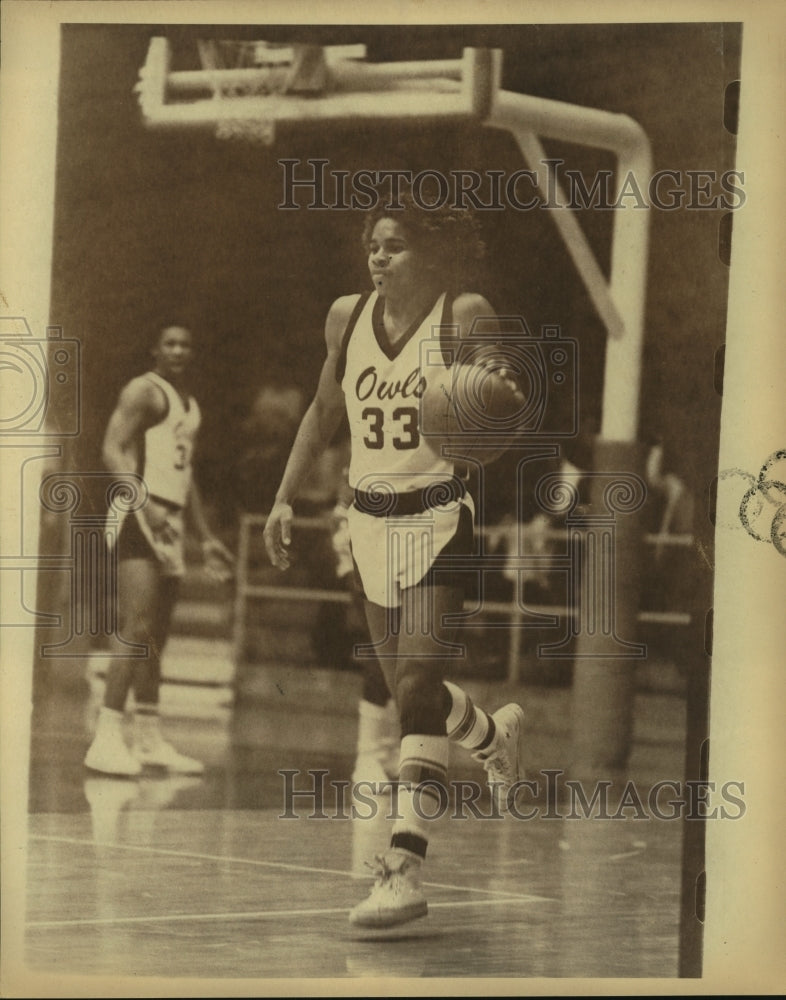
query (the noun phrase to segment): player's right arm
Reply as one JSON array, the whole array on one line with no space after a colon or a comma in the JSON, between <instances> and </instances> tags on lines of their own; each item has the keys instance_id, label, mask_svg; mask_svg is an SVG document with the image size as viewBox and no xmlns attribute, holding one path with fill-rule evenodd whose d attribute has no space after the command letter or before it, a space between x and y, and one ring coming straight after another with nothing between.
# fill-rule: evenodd
<instances>
[{"instance_id":1,"label":"player's right arm","mask_svg":"<svg viewBox=\"0 0 786 1000\"><path fill-rule=\"evenodd\" d=\"M145 431L163 419L166 413L166 402L161 391L148 380L138 378L133 380L122 390L116 406L109 420L103 441L102 456L105 467L111 472L119 475L139 472L142 442ZM167 509L149 497L143 509L144 517L154 530L166 521Z\"/></svg>"},{"instance_id":2,"label":"player's right arm","mask_svg":"<svg viewBox=\"0 0 786 1000\"><path fill-rule=\"evenodd\" d=\"M291 540L292 504L302 485L313 469L316 462L333 438L345 411L344 393L336 378L336 368L347 323L358 296L344 296L335 301L329 310L325 326L326 354L315 395L301 422L277 493L275 502L267 520L264 535L266 548L272 563L281 569L286 569L290 562L288 549Z\"/></svg>"}]
</instances>

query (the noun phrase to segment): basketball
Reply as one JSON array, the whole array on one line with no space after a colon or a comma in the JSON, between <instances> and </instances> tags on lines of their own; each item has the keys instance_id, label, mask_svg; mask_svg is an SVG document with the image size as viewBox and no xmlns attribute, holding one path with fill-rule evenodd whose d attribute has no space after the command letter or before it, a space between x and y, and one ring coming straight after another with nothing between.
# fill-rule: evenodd
<instances>
[{"instance_id":1,"label":"basketball","mask_svg":"<svg viewBox=\"0 0 786 1000\"><path fill-rule=\"evenodd\" d=\"M445 445L450 446L450 453L487 465L499 458L509 447L526 408L526 399L504 360L487 350L465 363L458 363L431 377L421 400L421 424L424 435L435 451L440 452Z\"/></svg>"}]
</instances>

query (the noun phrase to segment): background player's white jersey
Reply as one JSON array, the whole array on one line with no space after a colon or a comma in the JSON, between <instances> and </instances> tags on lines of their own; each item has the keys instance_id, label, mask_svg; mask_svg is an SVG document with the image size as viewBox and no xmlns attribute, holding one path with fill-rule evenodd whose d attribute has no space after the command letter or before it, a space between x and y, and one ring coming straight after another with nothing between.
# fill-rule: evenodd
<instances>
[{"instance_id":1,"label":"background player's white jersey","mask_svg":"<svg viewBox=\"0 0 786 1000\"><path fill-rule=\"evenodd\" d=\"M193 397L189 397L187 407L172 385L156 373L150 372L144 376L164 391L168 402L168 410L164 419L145 432L143 467L141 471L150 495L177 505L181 507L185 506L192 479L192 457L195 441L201 418L199 407Z\"/></svg>"},{"instance_id":2,"label":"background player's white jersey","mask_svg":"<svg viewBox=\"0 0 786 1000\"><path fill-rule=\"evenodd\" d=\"M352 487L368 491L376 484L389 483L389 489L397 493L420 489L435 481L452 478L454 463L439 456L421 435L419 425L420 400L426 388L428 372L421 370L421 342L428 339L439 350L439 329L442 322L446 296L443 292L425 315L418 321L392 346L388 342L382 321L384 300L375 294L369 296L353 326L350 319L343 346L346 356L341 386L344 392L352 442L349 482Z\"/></svg>"}]
</instances>

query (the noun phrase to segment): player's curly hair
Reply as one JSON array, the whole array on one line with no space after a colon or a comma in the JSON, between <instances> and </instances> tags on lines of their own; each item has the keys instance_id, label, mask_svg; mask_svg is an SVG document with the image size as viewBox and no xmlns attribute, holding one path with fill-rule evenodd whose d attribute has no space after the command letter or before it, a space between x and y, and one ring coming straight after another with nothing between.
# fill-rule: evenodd
<instances>
[{"instance_id":1,"label":"player's curly hair","mask_svg":"<svg viewBox=\"0 0 786 1000\"><path fill-rule=\"evenodd\" d=\"M486 249L480 234L480 224L471 209L456 209L448 205L427 209L407 192L403 192L393 208L382 199L365 216L362 241L366 253L375 226L380 219L389 218L398 222L405 228L418 251L433 259L442 276L454 289L471 278Z\"/></svg>"}]
</instances>

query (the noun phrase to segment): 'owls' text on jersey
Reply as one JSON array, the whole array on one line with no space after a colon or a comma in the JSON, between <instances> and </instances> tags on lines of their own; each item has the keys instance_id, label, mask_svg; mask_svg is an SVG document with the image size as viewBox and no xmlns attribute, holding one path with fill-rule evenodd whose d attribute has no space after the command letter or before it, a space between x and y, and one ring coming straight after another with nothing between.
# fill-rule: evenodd
<instances>
[{"instance_id":1,"label":"'owls' text on jersey","mask_svg":"<svg viewBox=\"0 0 786 1000\"><path fill-rule=\"evenodd\" d=\"M179 394L170 383L154 372L149 372L143 377L150 380L164 392L168 405L167 414L163 419L145 432L143 466L140 470L150 495L180 507L185 506L191 484L193 448L200 423L200 412L194 397L189 397L186 406Z\"/></svg>"},{"instance_id":2,"label":"'owls' text on jersey","mask_svg":"<svg viewBox=\"0 0 786 1000\"><path fill-rule=\"evenodd\" d=\"M423 350L436 354L440 351L440 329L445 323L446 295L442 294L428 311L394 344L389 343L382 320L384 300L375 294L360 299L345 332L337 374L344 392L352 442L349 482L352 487L368 490L372 480L399 494L424 487L424 475L431 481L451 478L455 463L439 456L421 435L419 424L420 404L433 363L424 366Z\"/></svg>"}]
</instances>

